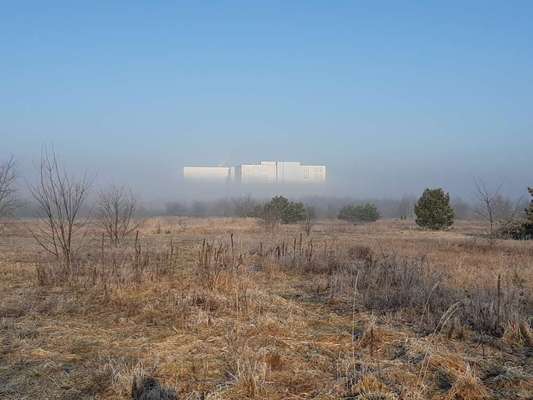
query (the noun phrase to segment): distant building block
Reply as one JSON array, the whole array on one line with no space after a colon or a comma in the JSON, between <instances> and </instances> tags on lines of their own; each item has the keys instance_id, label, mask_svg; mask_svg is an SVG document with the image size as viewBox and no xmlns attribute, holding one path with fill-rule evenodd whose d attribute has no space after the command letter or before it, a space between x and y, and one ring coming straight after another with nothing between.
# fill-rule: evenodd
<instances>
[{"instance_id":1,"label":"distant building block","mask_svg":"<svg viewBox=\"0 0 533 400\"><path fill-rule=\"evenodd\" d=\"M242 164L236 167L184 167L184 177L189 180L202 181L225 182L236 182L244 184L287 184L310 183L324 183L326 180L326 166L318 165L303 165L299 162L263 161L258 164Z\"/></svg>"},{"instance_id":2,"label":"distant building block","mask_svg":"<svg viewBox=\"0 0 533 400\"><path fill-rule=\"evenodd\" d=\"M184 167L183 172L185 179L192 180L204 181L223 182L228 182L234 178L234 167Z\"/></svg>"}]
</instances>

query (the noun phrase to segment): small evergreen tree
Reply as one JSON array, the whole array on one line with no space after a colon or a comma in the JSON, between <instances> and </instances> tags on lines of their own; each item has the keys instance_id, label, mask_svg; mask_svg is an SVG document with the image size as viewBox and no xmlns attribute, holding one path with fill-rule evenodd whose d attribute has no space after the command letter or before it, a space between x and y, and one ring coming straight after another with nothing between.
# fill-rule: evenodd
<instances>
[{"instance_id":1,"label":"small evergreen tree","mask_svg":"<svg viewBox=\"0 0 533 400\"><path fill-rule=\"evenodd\" d=\"M305 220L307 213L304 205L300 202L292 202L282 196L275 196L264 206L263 213L263 219L271 223L277 223L290 224Z\"/></svg>"},{"instance_id":2,"label":"small evergreen tree","mask_svg":"<svg viewBox=\"0 0 533 400\"><path fill-rule=\"evenodd\" d=\"M299 202L290 202L283 210L281 216L282 223L285 224L297 223L306 219L307 213L306 209L303 203Z\"/></svg>"},{"instance_id":3,"label":"small evergreen tree","mask_svg":"<svg viewBox=\"0 0 533 400\"><path fill-rule=\"evenodd\" d=\"M447 228L453 224L454 218L454 213L453 209L450 205L450 199L449 194L444 192L441 188L436 189L426 189L418 200L415 206L416 224L422 227L437 230Z\"/></svg>"},{"instance_id":4,"label":"small evergreen tree","mask_svg":"<svg viewBox=\"0 0 533 400\"><path fill-rule=\"evenodd\" d=\"M376 206L371 203L367 203L362 205L349 205L342 208L339 213L338 218L342 220L353 222L372 222L378 220L380 216Z\"/></svg>"}]
</instances>

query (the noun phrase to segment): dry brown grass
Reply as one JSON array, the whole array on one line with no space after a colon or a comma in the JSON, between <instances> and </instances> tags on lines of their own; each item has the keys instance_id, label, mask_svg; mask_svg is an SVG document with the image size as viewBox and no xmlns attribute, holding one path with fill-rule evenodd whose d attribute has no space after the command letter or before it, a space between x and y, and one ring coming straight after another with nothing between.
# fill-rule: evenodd
<instances>
[{"instance_id":1,"label":"dry brown grass","mask_svg":"<svg viewBox=\"0 0 533 400\"><path fill-rule=\"evenodd\" d=\"M533 278L533 243L506 241L490 243L476 236L481 228L461 222L449 232L423 232L407 221L381 221L360 227L328 220L316 224L308 238L301 226L282 226L268 233L252 219L226 219L160 218L144 221L136 244L133 238L117 250L101 246L100 233L92 231L78 261L74 276L56 276L56 266L36 247L19 221L6 226L0 241L0 398L81 399L129 399L134 377L150 376L187 399L528 399L533 391L531 326Z\"/></svg>"}]
</instances>

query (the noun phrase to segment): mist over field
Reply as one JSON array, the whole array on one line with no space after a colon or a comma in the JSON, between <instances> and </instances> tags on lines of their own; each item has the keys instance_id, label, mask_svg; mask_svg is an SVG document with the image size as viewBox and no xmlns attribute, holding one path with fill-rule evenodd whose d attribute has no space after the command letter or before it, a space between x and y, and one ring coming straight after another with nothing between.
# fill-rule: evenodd
<instances>
[{"instance_id":1,"label":"mist over field","mask_svg":"<svg viewBox=\"0 0 533 400\"><path fill-rule=\"evenodd\" d=\"M405 150L399 149L398 154L386 159L378 153L372 157L360 154L368 145L354 148L352 160L318 157L319 153L331 145L331 139L317 146L317 152L309 157L288 155L286 159L327 165L327 180L325 184L307 185L285 185L277 187L270 185L243 185L238 188L220 184L196 184L184 180L182 170L185 165L180 155L184 146L191 147L187 138L177 134L170 144L161 144L161 148L154 148L149 142L162 135L147 134L147 144L137 144L125 139L114 155L110 153L107 142L100 143L97 137L91 142L91 137L57 138L52 135L31 141L30 145L18 146L19 138L4 137L4 142L10 145L0 148L0 154L4 159L11 155L16 156L18 173L28 182L37 180L39 159L42 147L53 147L72 173L78 176L86 173L93 178L95 187L105 187L114 183L128 186L147 204L159 205L172 200L201 200L248 195L261 198L277 192L293 197L314 195L318 196L368 198L400 198L406 195L418 195L427 187L443 187L455 197L471 202L475 196L474 179L481 179L494 189L500 187L503 194L514 199L524 195L532 174L527 143L516 141L516 149L502 148L502 152L514 151L518 155L498 155L503 161L481 152L476 156L469 154L470 159L465 159L452 153L433 158L428 155L424 161ZM205 157L203 148L193 148L187 153L192 165L219 165L218 159ZM241 158L253 162L265 159L280 159L279 152L268 152L269 157ZM251 143L248 149L250 154L256 153L260 144ZM176 147L175 156L167 155L168 148ZM19 184L22 194L26 189L23 180ZM462 152L460 141L455 152ZM284 149L283 153L288 154L288 150Z\"/></svg>"}]
</instances>

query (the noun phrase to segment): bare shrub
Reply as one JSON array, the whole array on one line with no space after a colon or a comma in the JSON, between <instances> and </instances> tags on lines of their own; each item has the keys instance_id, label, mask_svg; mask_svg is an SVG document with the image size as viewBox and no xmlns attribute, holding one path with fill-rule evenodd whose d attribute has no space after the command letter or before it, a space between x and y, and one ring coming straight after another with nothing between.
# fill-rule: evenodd
<instances>
[{"instance_id":1,"label":"bare shrub","mask_svg":"<svg viewBox=\"0 0 533 400\"><path fill-rule=\"evenodd\" d=\"M79 235L87 221L79 217L87 197L90 185L86 175L78 179L68 174L66 170L60 163L54 152L44 151L41 158L40 169L40 179L38 184L30 187L31 194L37 204L41 219L38 224L32 225L30 229L33 237L41 247L58 261L68 275L72 272L73 260L76 251L80 244Z\"/></svg>"},{"instance_id":2,"label":"bare shrub","mask_svg":"<svg viewBox=\"0 0 533 400\"><path fill-rule=\"evenodd\" d=\"M500 193L502 185L500 185L494 190L490 190L482 180L475 179L475 182L478 205L474 210L478 217L479 217L487 223L489 227L489 238L494 240L499 226L505 221L509 224L514 220L518 210L517 204L513 206L511 201L503 197Z\"/></svg>"},{"instance_id":3,"label":"bare shrub","mask_svg":"<svg viewBox=\"0 0 533 400\"><path fill-rule=\"evenodd\" d=\"M96 287L103 290L105 294L109 289L141 285L144 282L157 282L178 268L180 261L180 251L171 240L167 246L155 247L144 247L137 234L132 247L113 247L109 249L101 248L100 254L91 254L77 260L76 273L71 275L68 283L88 287ZM37 279L39 284L46 285L61 282L63 271L53 264L46 262L37 263Z\"/></svg>"},{"instance_id":4,"label":"bare shrub","mask_svg":"<svg viewBox=\"0 0 533 400\"><path fill-rule=\"evenodd\" d=\"M98 199L98 221L105 234L113 246L119 246L123 239L137 229L139 224L135 219L137 204L136 200L131 192L122 187L113 186L108 191L100 191Z\"/></svg>"},{"instance_id":5,"label":"bare shrub","mask_svg":"<svg viewBox=\"0 0 533 400\"><path fill-rule=\"evenodd\" d=\"M16 205L15 192L15 187L14 187L16 179L14 158L12 157L6 161L0 164L0 218L10 215L14 210Z\"/></svg>"},{"instance_id":6,"label":"bare shrub","mask_svg":"<svg viewBox=\"0 0 533 400\"><path fill-rule=\"evenodd\" d=\"M257 216L258 209L261 207L260 203L252 198L251 195L249 195L239 198L233 199L233 206L235 215L239 217L253 217Z\"/></svg>"}]
</instances>

